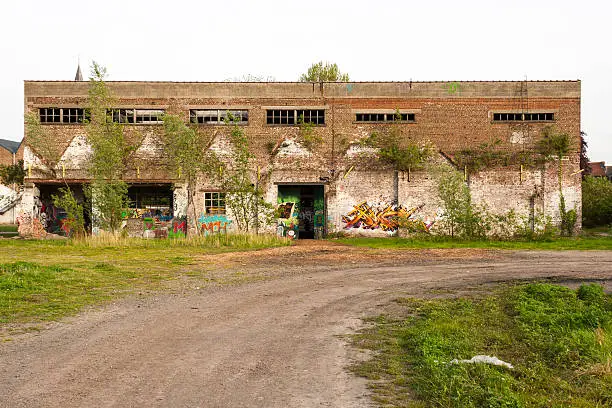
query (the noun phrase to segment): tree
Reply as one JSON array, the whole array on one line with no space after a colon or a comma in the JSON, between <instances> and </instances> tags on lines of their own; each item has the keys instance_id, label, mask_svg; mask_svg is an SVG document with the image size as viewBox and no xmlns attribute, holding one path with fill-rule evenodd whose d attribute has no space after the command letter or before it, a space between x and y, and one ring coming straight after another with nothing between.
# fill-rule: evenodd
<instances>
[{"instance_id":1,"label":"tree","mask_svg":"<svg viewBox=\"0 0 612 408\"><path fill-rule=\"evenodd\" d=\"M588 145L586 141L587 134L586 133L581 131L580 136L581 147L580 152L580 168L582 171L582 178L584 179L588 170L588 165L589 161L590 161L588 157L587 152Z\"/></svg>"},{"instance_id":2,"label":"tree","mask_svg":"<svg viewBox=\"0 0 612 408\"><path fill-rule=\"evenodd\" d=\"M164 130L162 139L169 169L175 173L178 179L185 183L187 192L187 221L189 226L188 231L198 231L196 224L197 213L194 200L198 176L202 174L214 179L218 174L221 164L215 154L207 149L212 141L210 136L204 134L195 126L187 126L180 116L167 114L163 116Z\"/></svg>"},{"instance_id":3,"label":"tree","mask_svg":"<svg viewBox=\"0 0 612 408\"><path fill-rule=\"evenodd\" d=\"M307 74L302 74L299 80L301 82L349 82L349 75L346 73L341 73L338 68L337 64L324 63L321 61L313 64L308 69Z\"/></svg>"},{"instance_id":4,"label":"tree","mask_svg":"<svg viewBox=\"0 0 612 408\"><path fill-rule=\"evenodd\" d=\"M8 185L11 184L15 184L22 185L24 180L25 175L24 164L23 160L19 160L17 164L10 165L6 166L0 166L0 181L4 184Z\"/></svg>"},{"instance_id":5,"label":"tree","mask_svg":"<svg viewBox=\"0 0 612 408\"><path fill-rule=\"evenodd\" d=\"M93 177L88 193L91 199L93 209L92 214L95 223L113 233L117 232L122 222L122 210L127 207L128 199L128 186L121 178L126 169L126 159L133 149L125 140L122 124L113 121L109 113L114 101L110 91L105 83L106 69L93 61L88 93L88 108L90 117L86 122L87 139L91 147L92 151L89 171Z\"/></svg>"},{"instance_id":6,"label":"tree","mask_svg":"<svg viewBox=\"0 0 612 408\"><path fill-rule=\"evenodd\" d=\"M576 209L566 210L565 200L562 189L563 177L563 165L562 158L570 153L571 149L571 141L570 136L566 133L559 133L551 126L547 126L542 130L543 137L538 143L538 150L540 154L547 158L552 156L556 158L558 163L558 178L560 203L559 208L561 219L561 232L572 236L577 217Z\"/></svg>"},{"instance_id":7,"label":"tree","mask_svg":"<svg viewBox=\"0 0 612 408\"><path fill-rule=\"evenodd\" d=\"M584 225L590 227L599 226L612 225L612 183L605 178L599 177L586 176L582 183L582 215Z\"/></svg>"},{"instance_id":8,"label":"tree","mask_svg":"<svg viewBox=\"0 0 612 408\"><path fill-rule=\"evenodd\" d=\"M260 227L270 223L274 214L274 207L263 199L263 193L258 179L252 180L250 163L253 156L249 150L248 139L241 127L234 123L230 133L230 137L233 147L230 162L223 170L221 178L222 189L226 192L225 201L236 223L237 228L241 231L248 232L254 230L257 234Z\"/></svg>"},{"instance_id":9,"label":"tree","mask_svg":"<svg viewBox=\"0 0 612 408\"><path fill-rule=\"evenodd\" d=\"M52 195L53 202L55 206L64 209L66 212L66 217L63 221L63 228L66 232L67 235L74 237L81 237L85 235L85 231L84 210L83 205L78 202L70 188L67 186L64 188L59 188L59 195Z\"/></svg>"},{"instance_id":10,"label":"tree","mask_svg":"<svg viewBox=\"0 0 612 408\"><path fill-rule=\"evenodd\" d=\"M484 237L489 229L484 211L477 210L473 204L470 190L463 178L462 174L449 166L445 166L442 168L432 170L436 173L437 185L437 194L444 211L442 225L448 227L448 233L452 236L461 236L469 238L480 237Z\"/></svg>"}]
</instances>

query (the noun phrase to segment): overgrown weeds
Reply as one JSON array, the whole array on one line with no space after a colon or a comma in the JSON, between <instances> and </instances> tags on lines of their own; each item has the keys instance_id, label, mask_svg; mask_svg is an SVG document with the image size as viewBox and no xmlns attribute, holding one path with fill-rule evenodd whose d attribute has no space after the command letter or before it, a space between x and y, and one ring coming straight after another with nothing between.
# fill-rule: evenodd
<instances>
[{"instance_id":1,"label":"overgrown weeds","mask_svg":"<svg viewBox=\"0 0 612 408\"><path fill-rule=\"evenodd\" d=\"M116 247L127 248L178 248L176 247L211 249L212 248L229 248L242 250L249 249L257 249L267 247L291 245L291 241L271 234L259 234L237 233L228 234L224 233L213 234L198 236L191 236L186 238L150 239L132 238L114 234L102 233L96 236L89 236L66 241L67 245L86 248Z\"/></svg>"},{"instance_id":2,"label":"overgrown weeds","mask_svg":"<svg viewBox=\"0 0 612 408\"><path fill-rule=\"evenodd\" d=\"M497 289L493 295L431 300L417 299L400 299L408 317L391 319L381 316L373 321L374 326L353 337L356 345L376 351L373 358L354 367L355 372L370 379L375 399L385 406L456 407L602 407L612 405L612 378L609 367L612 354L612 296L605 294L599 285L584 285L575 290L556 285L535 283ZM450 364L453 359L469 359L476 355L491 355L513 364L515 369L483 364Z\"/></svg>"}]
</instances>

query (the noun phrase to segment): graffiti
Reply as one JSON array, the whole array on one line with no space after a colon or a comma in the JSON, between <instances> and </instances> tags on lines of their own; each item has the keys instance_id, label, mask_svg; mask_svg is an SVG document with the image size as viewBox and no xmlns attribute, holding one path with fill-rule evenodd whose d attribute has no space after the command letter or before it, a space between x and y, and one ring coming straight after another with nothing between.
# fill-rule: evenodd
<instances>
[{"instance_id":1,"label":"graffiti","mask_svg":"<svg viewBox=\"0 0 612 408\"><path fill-rule=\"evenodd\" d=\"M417 214L424 206L424 204L408 209L401 205L389 204L384 204L380 206L372 206L365 201L354 206L352 210L342 217L346 229L362 229L371 230L380 229L386 232L393 232L397 230L400 225L409 227L412 229L420 229L428 232L436 221L426 221L420 218Z\"/></svg>"},{"instance_id":2,"label":"graffiti","mask_svg":"<svg viewBox=\"0 0 612 408\"><path fill-rule=\"evenodd\" d=\"M449 94L454 94L458 92L459 90L459 83L457 82L449 82L447 86L448 86L447 90Z\"/></svg>"},{"instance_id":3,"label":"graffiti","mask_svg":"<svg viewBox=\"0 0 612 408\"><path fill-rule=\"evenodd\" d=\"M174 218L172 221L172 226L168 231L167 236L171 238L184 238L187 233L187 224L186 217L181 217L179 218Z\"/></svg>"},{"instance_id":4,"label":"graffiti","mask_svg":"<svg viewBox=\"0 0 612 408\"><path fill-rule=\"evenodd\" d=\"M278 205L277 212L278 216L277 225L277 236L282 237L286 237L292 239L297 239L299 230L299 217L303 215L297 211L297 206L295 202L285 202Z\"/></svg>"},{"instance_id":5,"label":"graffiti","mask_svg":"<svg viewBox=\"0 0 612 408\"><path fill-rule=\"evenodd\" d=\"M150 230L155 230L156 228L155 221L153 218L147 217L145 218L143 218L143 226L145 231Z\"/></svg>"},{"instance_id":6,"label":"graffiti","mask_svg":"<svg viewBox=\"0 0 612 408\"><path fill-rule=\"evenodd\" d=\"M162 221L169 222L173 217L169 209L158 209L136 208L128 208L123 210L121 214L123 219L146 218L153 218L157 221Z\"/></svg>"},{"instance_id":7,"label":"graffiti","mask_svg":"<svg viewBox=\"0 0 612 408\"><path fill-rule=\"evenodd\" d=\"M207 235L215 233L219 233L222 231L227 234L227 227L233 222L224 215L211 215L201 214L197 221L198 225L198 228L203 235Z\"/></svg>"},{"instance_id":8,"label":"graffiti","mask_svg":"<svg viewBox=\"0 0 612 408\"><path fill-rule=\"evenodd\" d=\"M290 202L285 202L287 203L283 203L278 206L278 218L287 219L291 217L294 210L295 204L296 203Z\"/></svg>"},{"instance_id":9,"label":"graffiti","mask_svg":"<svg viewBox=\"0 0 612 408\"><path fill-rule=\"evenodd\" d=\"M18 232L21 237L34 238L38 239L46 237L47 233L40 219L34 218L29 214L22 213L17 217L18 227Z\"/></svg>"}]
</instances>

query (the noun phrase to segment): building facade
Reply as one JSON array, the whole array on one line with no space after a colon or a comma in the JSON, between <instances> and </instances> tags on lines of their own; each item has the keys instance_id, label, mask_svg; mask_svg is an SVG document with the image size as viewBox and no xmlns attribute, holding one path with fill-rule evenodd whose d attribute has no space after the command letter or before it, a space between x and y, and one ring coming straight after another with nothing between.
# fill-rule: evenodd
<instances>
[{"instance_id":1,"label":"building facade","mask_svg":"<svg viewBox=\"0 0 612 408\"><path fill-rule=\"evenodd\" d=\"M113 121L124 123L126 139L134 147L123 179L130 185L130 209L126 209L125 226L132 235L167 236L182 232L186 210L186 189L166 167L160 137L163 113L175 112L211 136L210 149L223 158L231 152L230 127L223 121L230 113L247 135L252 159L253 181L263 188L266 201L278 206L277 232L309 239L340 230L350 234L393 234L397 229L396 215L404 215L433 233L445 217L437 196L435 169L460 172L464 175L475 203L501 214L511 210L526 217L544 216L559 222L558 163L553 160L537 165L525 165L515 161L473 170L456 159L463 152L485 147L508 153L513 157L533 153L545 127L550 126L571 136L571 153L563 159L562 189L567 207L581 213L581 187L579 169L580 107L580 81L525 81L517 82L364 82L342 83L244 83L107 82L116 102L108 114ZM22 207L23 216L43 219L46 231L62 233L61 209L53 208L51 197L61 185L69 184L81 196L81 184L89 182L88 165L89 149L83 119L86 115L88 81L25 81L25 111L38 115L49 141L45 149L31 144L25 134L24 164L26 171L26 187ZM429 147L433 153L423 168L397 170L377 157L377 149L366 142L374 135L392 132L400 136L402 143ZM197 225L207 234L234 228L235 224L225 207L223 190L202 178L198 184L195 205L200 214Z\"/></svg>"}]
</instances>

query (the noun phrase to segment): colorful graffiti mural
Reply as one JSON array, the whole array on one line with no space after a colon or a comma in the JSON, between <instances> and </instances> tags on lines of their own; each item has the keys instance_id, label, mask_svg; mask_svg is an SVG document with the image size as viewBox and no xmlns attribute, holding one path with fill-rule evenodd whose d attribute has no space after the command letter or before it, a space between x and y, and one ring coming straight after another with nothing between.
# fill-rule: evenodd
<instances>
[{"instance_id":1,"label":"colorful graffiti mural","mask_svg":"<svg viewBox=\"0 0 612 408\"><path fill-rule=\"evenodd\" d=\"M168 231L168 237L173 238L184 238L187 233L187 222L186 217L177 217L172 220L172 227Z\"/></svg>"},{"instance_id":2,"label":"colorful graffiti mural","mask_svg":"<svg viewBox=\"0 0 612 408\"><path fill-rule=\"evenodd\" d=\"M401 205L389 204L384 204L377 206L368 204L366 200L354 206L352 210L342 217L346 229L362 229L371 230L380 229L386 232L395 232L402 223L407 223L407 226L418 230L429 231L434 224L435 220L428 221L423 219L418 216L418 212L424 207L424 204L408 209Z\"/></svg>"},{"instance_id":3,"label":"colorful graffiti mural","mask_svg":"<svg viewBox=\"0 0 612 408\"><path fill-rule=\"evenodd\" d=\"M297 239L299 232L299 224L298 217L299 215L298 208L295 202L283 202L278 205L277 210L278 217L277 222L277 236L282 237L286 237L292 239Z\"/></svg>"},{"instance_id":4,"label":"colorful graffiti mural","mask_svg":"<svg viewBox=\"0 0 612 408\"><path fill-rule=\"evenodd\" d=\"M21 213L17 218L18 228L18 232L21 237L34 238L38 239L46 237L47 233L44 226L39 218L33 217L26 213Z\"/></svg>"},{"instance_id":5,"label":"colorful graffiti mural","mask_svg":"<svg viewBox=\"0 0 612 408\"><path fill-rule=\"evenodd\" d=\"M213 215L201 214L197 221L198 227L201 234L206 235L223 232L227 234L227 227L233 222L224 215Z\"/></svg>"}]
</instances>

